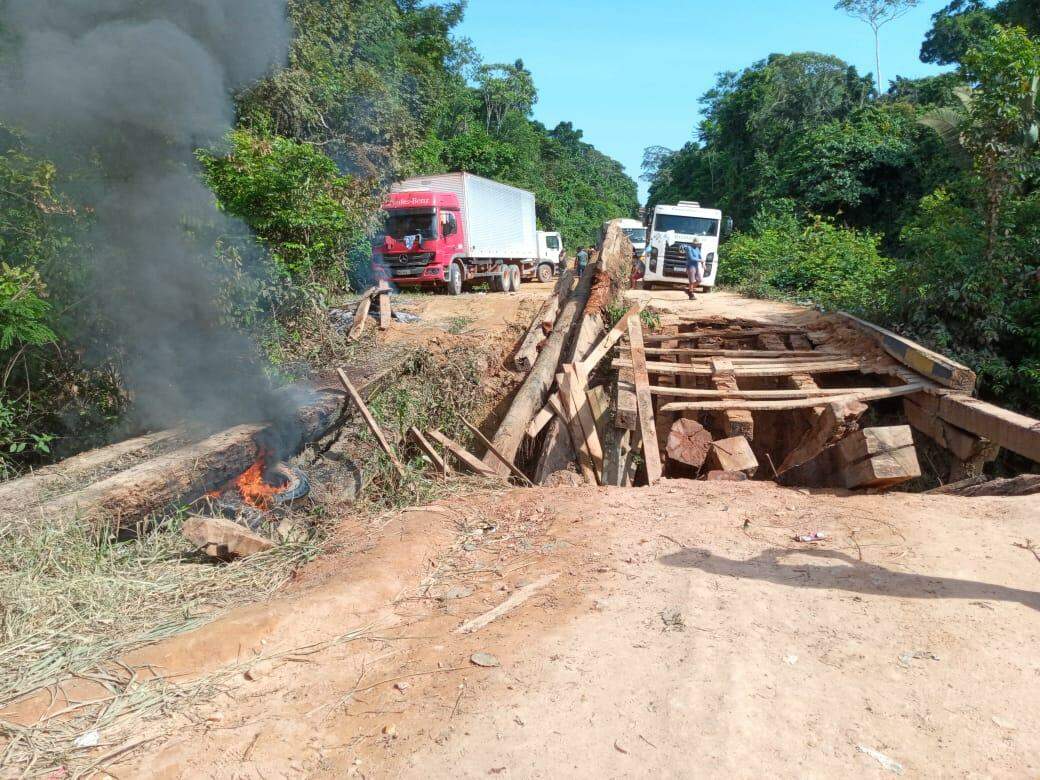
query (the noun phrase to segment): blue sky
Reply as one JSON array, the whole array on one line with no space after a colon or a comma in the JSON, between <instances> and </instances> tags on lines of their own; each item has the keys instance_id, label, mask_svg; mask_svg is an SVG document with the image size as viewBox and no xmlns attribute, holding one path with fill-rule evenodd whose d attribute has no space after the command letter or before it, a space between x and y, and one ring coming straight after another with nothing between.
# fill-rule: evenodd
<instances>
[{"instance_id":1,"label":"blue sky","mask_svg":"<svg viewBox=\"0 0 1040 780\"><path fill-rule=\"evenodd\" d=\"M716 72L740 69L774 52L815 51L836 54L866 73L875 71L870 28L833 10L834 0L644 0L640 2L613 0L471 0L460 33L470 38L486 62L512 61L521 57L532 72L541 95L534 116L550 127L567 119L585 132L585 139L624 164L632 177L638 177L644 148L653 144L677 149L691 138L698 121L698 99L714 82ZM897 74L912 77L939 73L942 69L920 63L917 54L933 13L946 5L949 0L924 0L920 6L882 30L882 72L886 82ZM642 197L647 186L641 182Z\"/></svg>"}]
</instances>

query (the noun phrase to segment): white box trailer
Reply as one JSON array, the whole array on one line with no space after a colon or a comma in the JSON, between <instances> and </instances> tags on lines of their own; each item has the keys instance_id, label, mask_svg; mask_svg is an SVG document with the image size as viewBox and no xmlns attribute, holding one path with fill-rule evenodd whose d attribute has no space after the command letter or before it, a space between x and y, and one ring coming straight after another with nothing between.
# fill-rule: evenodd
<instances>
[{"instance_id":1,"label":"white box trailer","mask_svg":"<svg viewBox=\"0 0 1040 780\"><path fill-rule=\"evenodd\" d=\"M534 193L467 173L449 173L428 176L416 177L392 185L392 193L415 191L452 194L458 198L464 227L464 255L470 259L529 261L533 263L539 256Z\"/></svg>"}]
</instances>

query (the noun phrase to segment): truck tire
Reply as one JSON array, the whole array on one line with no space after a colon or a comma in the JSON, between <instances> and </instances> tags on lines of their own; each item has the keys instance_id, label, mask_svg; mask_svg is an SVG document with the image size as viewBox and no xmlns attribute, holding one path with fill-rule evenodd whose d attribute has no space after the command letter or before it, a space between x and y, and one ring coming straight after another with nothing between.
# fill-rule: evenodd
<instances>
[{"instance_id":1,"label":"truck tire","mask_svg":"<svg viewBox=\"0 0 1040 780\"><path fill-rule=\"evenodd\" d=\"M554 277L553 266L547 263L540 264L537 269L537 278L540 283L549 283Z\"/></svg>"},{"instance_id":2,"label":"truck tire","mask_svg":"<svg viewBox=\"0 0 1040 780\"><path fill-rule=\"evenodd\" d=\"M450 295L456 296L462 294L462 269L458 263L452 263L448 269L446 282L447 290Z\"/></svg>"},{"instance_id":3,"label":"truck tire","mask_svg":"<svg viewBox=\"0 0 1040 780\"><path fill-rule=\"evenodd\" d=\"M520 268L517 266L511 266L509 270L509 284L507 292L518 292L520 289L522 281L522 274Z\"/></svg>"},{"instance_id":4,"label":"truck tire","mask_svg":"<svg viewBox=\"0 0 1040 780\"><path fill-rule=\"evenodd\" d=\"M498 273L488 277L488 285L491 292L503 292L506 288L506 279L502 273Z\"/></svg>"}]
</instances>

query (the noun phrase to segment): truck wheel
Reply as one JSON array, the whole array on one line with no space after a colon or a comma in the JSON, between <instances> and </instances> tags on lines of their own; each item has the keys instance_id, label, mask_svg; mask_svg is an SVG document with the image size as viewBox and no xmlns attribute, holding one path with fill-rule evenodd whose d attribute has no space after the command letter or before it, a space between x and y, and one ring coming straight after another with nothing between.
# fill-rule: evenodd
<instances>
[{"instance_id":1,"label":"truck wheel","mask_svg":"<svg viewBox=\"0 0 1040 780\"><path fill-rule=\"evenodd\" d=\"M462 270L458 263L452 263L449 267L447 275L447 290L450 295L456 296L462 294Z\"/></svg>"},{"instance_id":2,"label":"truck wheel","mask_svg":"<svg viewBox=\"0 0 1040 780\"><path fill-rule=\"evenodd\" d=\"M522 281L522 274L520 268L517 266L511 266L509 271L510 277L510 282L508 292L518 292L520 289Z\"/></svg>"},{"instance_id":3,"label":"truck wheel","mask_svg":"<svg viewBox=\"0 0 1040 780\"><path fill-rule=\"evenodd\" d=\"M488 283L489 289L493 292L503 292L506 288L506 280L502 272L488 277Z\"/></svg>"},{"instance_id":4,"label":"truck wheel","mask_svg":"<svg viewBox=\"0 0 1040 780\"><path fill-rule=\"evenodd\" d=\"M554 274L552 266L546 263L538 266L537 273L537 278L540 283L549 283L553 278Z\"/></svg>"}]
</instances>

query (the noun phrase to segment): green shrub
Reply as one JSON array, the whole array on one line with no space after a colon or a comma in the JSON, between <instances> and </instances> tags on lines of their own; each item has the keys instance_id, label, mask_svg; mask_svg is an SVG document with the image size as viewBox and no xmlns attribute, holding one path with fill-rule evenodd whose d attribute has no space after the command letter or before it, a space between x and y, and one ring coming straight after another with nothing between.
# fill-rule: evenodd
<instances>
[{"instance_id":1,"label":"green shrub","mask_svg":"<svg viewBox=\"0 0 1040 780\"><path fill-rule=\"evenodd\" d=\"M887 286L894 270L894 261L879 254L879 237L869 232L840 227L820 217L800 220L789 203L781 202L776 210L760 212L753 221L750 232L738 234L723 246L719 281L760 297L784 297L814 303L826 309L844 309L868 314L884 309L887 304Z\"/></svg>"}]
</instances>

